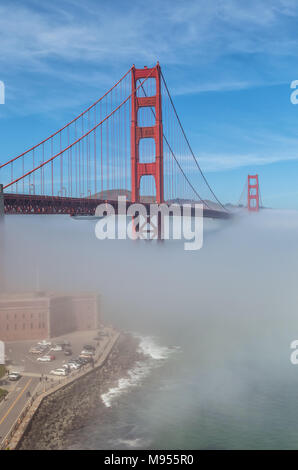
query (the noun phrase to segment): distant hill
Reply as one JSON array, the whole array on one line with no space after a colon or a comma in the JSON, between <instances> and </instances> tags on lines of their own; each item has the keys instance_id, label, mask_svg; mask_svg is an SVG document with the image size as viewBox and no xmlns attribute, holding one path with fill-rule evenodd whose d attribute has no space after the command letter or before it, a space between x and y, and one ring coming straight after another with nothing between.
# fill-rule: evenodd
<instances>
[{"instance_id":1,"label":"distant hill","mask_svg":"<svg viewBox=\"0 0 298 470\"><path fill-rule=\"evenodd\" d=\"M105 190L97 193L91 196L89 196L89 198L96 199L104 200L117 201L119 195L120 196L126 196L128 200L131 200L131 191L124 189L121 189L117 190Z\"/></svg>"},{"instance_id":2,"label":"distant hill","mask_svg":"<svg viewBox=\"0 0 298 470\"><path fill-rule=\"evenodd\" d=\"M117 201L119 196L126 196L127 200L131 202L131 191L126 189L119 189L117 190L105 190L97 193L91 196L88 196L88 198L96 199L113 201ZM199 202L191 199L174 198L176 199L170 199L166 201L169 204L180 204L178 205L187 204L194 204ZM207 201L203 201L204 205L209 208L215 210L220 210L222 209L219 204L209 200L205 200ZM155 196L141 196L141 202L148 203L155 203L156 201Z\"/></svg>"},{"instance_id":3,"label":"distant hill","mask_svg":"<svg viewBox=\"0 0 298 470\"><path fill-rule=\"evenodd\" d=\"M116 201L118 200L118 196L126 196L128 201L131 201L131 191L129 190L124 189L121 189L117 190L105 190L97 193L91 196L88 198L104 200ZM141 198L141 202L147 203L151 203L155 202L155 197L153 196L142 196Z\"/></svg>"}]
</instances>

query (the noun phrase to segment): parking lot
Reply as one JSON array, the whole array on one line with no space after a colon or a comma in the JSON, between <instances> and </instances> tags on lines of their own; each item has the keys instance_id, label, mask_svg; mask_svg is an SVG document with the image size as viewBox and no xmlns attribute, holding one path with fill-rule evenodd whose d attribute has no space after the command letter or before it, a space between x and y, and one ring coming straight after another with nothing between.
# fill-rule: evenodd
<instances>
[{"instance_id":1,"label":"parking lot","mask_svg":"<svg viewBox=\"0 0 298 470\"><path fill-rule=\"evenodd\" d=\"M98 330L78 331L48 340L52 344L40 354L33 354L28 351L37 345L38 341L22 341L6 343L6 354L8 361L7 366L10 371L17 371L24 375L36 376L48 375L54 369L60 368L71 359L78 358L85 344L90 345L98 349L105 340L111 333L111 329L107 327L101 328L100 333ZM58 351L51 351L51 348L58 344L65 342L70 344L66 347L72 351L71 355L66 355L64 350ZM46 355L54 355L56 359L49 362L41 362L37 359Z\"/></svg>"},{"instance_id":2,"label":"parking lot","mask_svg":"<svg viewBox=\"0 0 298 470\"><path fill-rule=\"evenodd\" d=\"M33 400L40 395L50 391L55 387L59 387L67 381L73 381L90 369L90 365L79 362L88 352L92 351L92 360L97 364L104 359L111 349L118 336L117 332L111 327L101 327L100 330L77 332L50 339L46 348L39 354L33 354L30 350L35 349L38 343L44 343L43 339L36 341L23 341L6 343L6 356L10 363L6 365L10 374L1 378L1 387L6 389L9 393L0 404L0 449L15 432L15 426L21 417L25 407ZM72 350L72 355L65 355L65 350L57 351L49 351L53 347L62 343L67 344L66 348ZM63 365L68 369L65 377L51 374L52 370L62 369L64 373ZM48 362L42 362L37 359L47 354L55 356L55 360ZM78 368L73 369L67 364L69 361ZM17 379L11 380L10 375L18 375ZM85 349L85 354L80 353Z\"/></svg>"}]
</instances>

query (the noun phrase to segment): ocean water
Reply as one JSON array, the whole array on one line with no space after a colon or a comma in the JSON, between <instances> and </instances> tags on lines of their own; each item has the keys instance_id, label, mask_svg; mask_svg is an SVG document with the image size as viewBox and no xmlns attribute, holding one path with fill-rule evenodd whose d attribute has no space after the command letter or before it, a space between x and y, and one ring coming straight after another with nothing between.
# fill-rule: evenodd
<instances>
[{"instance_id":1,"label":"ocean water","mask_svg":"<svg viewBox=\"0 0 298 470\"><path fill-rule=\"evenodd\" d=\"M290 343L298 337L298 289L298 213L294 211L268 211L257 214L236 216L231 222L205 221L203 248L196 252L185 252L181 241L154 242L134 241L98 241L94 234L94 221L75 221L63 216L51 217L7 217L4 226L5 287L32 288L38 282L42 288L88 289L101 291L104 320L140 337L140 347L146 358L134 365L131 371L101 397L104 406L78 431L72 433L70 448L101 449L298 449L298 367L290 362Z\"/></svg>"}]
</instances>

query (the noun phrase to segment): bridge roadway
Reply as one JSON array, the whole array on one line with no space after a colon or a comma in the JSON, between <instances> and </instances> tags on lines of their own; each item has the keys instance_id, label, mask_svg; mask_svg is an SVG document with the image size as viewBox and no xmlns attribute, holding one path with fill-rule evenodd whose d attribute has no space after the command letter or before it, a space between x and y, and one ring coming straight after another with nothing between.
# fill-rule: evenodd
<instances>
[{"instance_id":1,"label":"bridge roadway","mask_svg":"<svg viewBox=\"0 0 298 470\"><path fill-rule=\"evenodd\" d=\"M116 215L118 208L118 202L114 200L103 200L91 198L78 198L51 196L17 194L7 193L3 193L4 205L4 214L58 214L81 215L94 215L97 205L106 203L111 204L114 208ZM227 219L231 217L230 213L226 211L203 207L203 216L208 218ZM150 203L142 203L146 208L149 215ZM132 204L129 200L126 203L126 209ZM192 216L195 216L195 211L192 207Z\"/></svg>"}]
</instances>

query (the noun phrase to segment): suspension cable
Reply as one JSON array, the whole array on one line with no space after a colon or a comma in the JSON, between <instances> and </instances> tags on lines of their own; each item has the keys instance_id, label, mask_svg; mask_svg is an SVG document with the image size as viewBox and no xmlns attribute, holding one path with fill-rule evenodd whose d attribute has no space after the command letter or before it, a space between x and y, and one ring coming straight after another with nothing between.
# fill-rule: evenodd
<instances>
[{"instance_id":1,"label":"suspension cable","mask_svg":"<svg viewBox=\"0 0 298 470\"><path fill-rule=\"evenodd\" d=\"M100 98L96 101L84 111L69 122L64 126L48 137L39 143L35 145L21 154L13 158L0 166L0 169L4 168L4 167L13 162L24 156L38 147L51 139L64 130L83 116L94 107L114 89L118 84L122 82L131 71L132 67L126 72L126 74L121 77L116 84L112 87Z\"/></svg>"},{"instance_id":2,"label":"suspension cable","mask_svg":"<svg viewBox=\"0 0 298 470\"><path fill-rule=\"evenodd\" d=\"M204 204L210 209L211 209L205 201L203 201L203 200L199 194L193 186L189 179L182 168L175 155L169 143L167 138L163 132L163 137L165 140L166 144L167 144L170 151L178 166L186 180L194 192L198 197L200 201ZM151 111L153 114L154 118L156 118L156 115L153 108L150 106ZM141 87L145 95L146 97L147 95L143 86L141 84Z\"/></svg>"},{"instance_id":3,"label":"suspension cable","mask_svg":"<svg viewBox=\"0 0 298 470\"><path fill-rule=\"evenodd\" d=\"M242 200L242 197L243 199L245 193L247 189L247 181L246 181L243 187L238 203L238 205L239 207Z\"/></svg>"},{"instance_id":4,"label":"suspension cable","mask_svg":"<svg viewBox=\"0 0 298 470\"><path fill-rule=\"evenodd\" d=\"M100 122L78 139L74 142L68 146L46 161L42 163L25 174L11 182L5 186L3 186L3 190L15 184L24 178L30 175L36 171L44 167L45 165L54 160L65 152L70 149L79 142L90 134L96 129L100 126L125 104L137 91L146 81L152 74L155 68L153 68L147 76L139 86L119 105L112 111Z\"/></svg>"},{"instance_id":5,"label":"suspension cable","mask_svg":"<svg viewBox=\"0 0 298 470\"><path fill-rule=\"evenodd\" d=\"M161 71L161 73L162 79L164 84L171 103L175 114L187 144L195 162L197 167L201 174L205 182L211 193L220 206L226 211L229 212L227 208L221 203L211 188L205 176L202 171L200 166L195 156L185 132L175 107L169 91L164 77L162 73Z\"/></svg>"}]
</instances>

